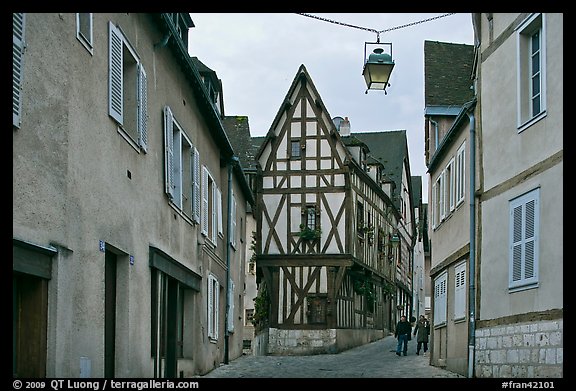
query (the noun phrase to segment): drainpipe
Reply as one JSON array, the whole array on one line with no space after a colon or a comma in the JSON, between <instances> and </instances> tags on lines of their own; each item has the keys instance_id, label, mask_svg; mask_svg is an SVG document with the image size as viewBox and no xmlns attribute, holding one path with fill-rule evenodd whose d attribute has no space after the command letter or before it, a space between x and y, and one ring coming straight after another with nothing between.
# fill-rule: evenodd
<instances>
[{"instance_id":1,"label":"drainpipe","mask_svg":"<svg viewBox=\"0 0 576 391\"><path fill-rule=\"evenodd\" d=\"M475 240L475 119L473 111L468 113L470 124L470 200L470 254L469 277L469 320L468 363L468 378L472 378L474 375L475 338L475 249L476 245Z\"/></svg>"},{"instance_id":2,"label":"drainpipe","mask_svg":"<svg viewBox=\"0 0 576 391\"><path fill-rule=\"evenodd\" d=\"M229 331L228 324L229 320L230 298L230 289L230 257L232 249L231 248L231 238L232 218L231 214L232 202L232 176L233 168L239 161L238 156L232 156L228 164L228 184L227 207L227 215L226 254L226 277L225 320L224 325L225 329L224 348L224 364L229 364Z\"/></svg>"}]
</instances>

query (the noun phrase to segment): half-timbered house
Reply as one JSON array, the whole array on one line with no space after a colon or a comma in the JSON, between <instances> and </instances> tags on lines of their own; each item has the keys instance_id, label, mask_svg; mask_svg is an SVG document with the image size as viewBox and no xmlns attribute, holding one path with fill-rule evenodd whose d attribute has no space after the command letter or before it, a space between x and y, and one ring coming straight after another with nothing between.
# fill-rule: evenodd
<instances>
[{"instance_id":1,"label":"half-timbered house","mask_svg":"<svg viewBox=\"0 0 576 391\"><path fill-rule=\"evenodd\" d=\"M259 166L256 200L257 238L257 265L261 292L267 292L270 305L261 308L268 321L268 354L300 354L334 352L381 338L391 330L395 320L394 305L396 267L393 235L401 215L385 191L387 184L383 177L373 178L368 170L370 161L368 146L359 140L341 136L347 124L332 119L304 65L301 65L271 126L255 157Z\"/></svg>"}]
</instances>

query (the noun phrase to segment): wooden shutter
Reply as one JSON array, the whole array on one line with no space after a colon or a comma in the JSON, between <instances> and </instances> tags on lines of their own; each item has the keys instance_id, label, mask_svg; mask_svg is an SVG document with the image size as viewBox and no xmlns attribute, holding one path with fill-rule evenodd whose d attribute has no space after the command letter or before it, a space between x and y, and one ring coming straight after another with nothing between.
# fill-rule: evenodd
<instances>
[{"instance_id":1,"label":"wooden shutter","mask_svg":"<svg viewBox=\"0 0 576 391\"><path fill-rule=\"evenodd\" d=\"M202 193L201 222L201 233L206 236L208 235L209 217L209 202L208 198L209 194L208 183L208 171L204 165L202 168L202 187L201 191Z\"/></svg>"},{"instance_id":2,"label":"wooden shutter","mask_svg":"<svg viewBox=\"0 0 576 391\"><path fill-rule=\"evenodd\" d=\"M138 138L138 142L143 151L147 152L148 137L147 135L148 127L147 104L147 77L144 68L142 64L138 64L139 71L138 74Z\"/></svg>"},{"instance_id":3,"label":"wooden shutter","mask_svg":"<svg viewBox=\"0 0 576 391\"><path fill-rule=\"evenodd\" d=\"M174 199L174 180L173 176L174 162L174 156L173 123L173 115L170 108L167 106L165 106L164 111L164 132L165 154L165 190L168 195L170 199Z\"/></svg>"},{"instance_id":4,"label":"wooden shutter","mask_svg":"<svg viewBox=\"0 0 576 391\"><path fill-rule=\"evenodd\" d=\"M13 126L20 128L21 122L22 88L23 72L24 35L25 31L25 13L13 13Z\"/></svg>"},{"instance_id":5,"label":"wooden shutter","mask_svg":"<svg viewBox=\"0 0 576 391\"><path fill-rule=\"evenodd\" d=\"M109 26L109 115L117 121L118 123L123 124L123 44L122 33L110 21Z\"/></svg>"}]
</instances>

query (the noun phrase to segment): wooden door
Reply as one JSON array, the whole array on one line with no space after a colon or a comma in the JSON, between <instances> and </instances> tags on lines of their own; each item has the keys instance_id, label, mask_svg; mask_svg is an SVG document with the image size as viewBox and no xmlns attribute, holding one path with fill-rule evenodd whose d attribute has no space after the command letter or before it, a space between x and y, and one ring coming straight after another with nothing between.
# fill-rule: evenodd
<instances>
[{"instance_id":1,"label":"wooden door","mask_svg":"<svg viewBox=\"0 0 576 391\"><path fill-rule=\"evenodd\" d=\"M46 377L47 328L47 312L48 280L27 274L13 272L13 373L14 377L31 378Z\"/></svg>"}]
</instances>

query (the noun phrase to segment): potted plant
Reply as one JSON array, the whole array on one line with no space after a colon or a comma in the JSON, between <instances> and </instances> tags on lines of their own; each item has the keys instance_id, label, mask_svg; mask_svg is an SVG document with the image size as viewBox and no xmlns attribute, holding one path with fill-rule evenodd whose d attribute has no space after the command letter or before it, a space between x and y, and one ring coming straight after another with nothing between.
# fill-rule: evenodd
<instances>
[{"instance_id":1,"label":"potted plant","mask_svg":"<svg viewBox=\"0 0 576 391\"><path fill-rule=\"evenodd\" d=\"M307 240L314 240L320 238L321 234L321 229L319 228L311 228L304 224L300 224L300 230L299 235L302 239Z\"/></svg>"}]
</instances>

